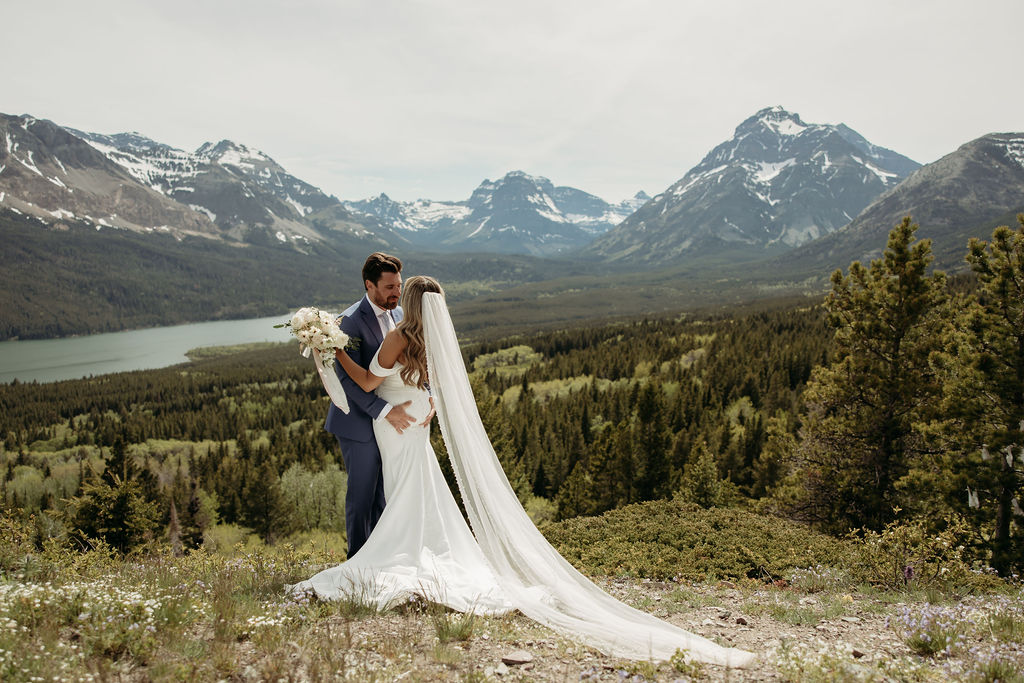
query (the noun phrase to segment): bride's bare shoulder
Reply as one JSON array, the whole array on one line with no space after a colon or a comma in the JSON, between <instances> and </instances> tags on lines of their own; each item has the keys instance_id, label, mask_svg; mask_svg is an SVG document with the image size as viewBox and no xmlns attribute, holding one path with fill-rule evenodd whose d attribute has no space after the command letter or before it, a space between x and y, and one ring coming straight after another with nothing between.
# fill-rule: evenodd
<instances>
[{"instance_id":1,"label":"bride's bare shoulder","mask_svg":"<svg viewBox=\"0 0 1024 683\"><path fill-rule=\"evenodd\" d=\"M393 368L395 363L402 355L408 344L407 340L401 332L397 329L393 329L388 332L383 341L378 356L378 361L382 368L388 369Z\"/></svg>"}]
</instances>

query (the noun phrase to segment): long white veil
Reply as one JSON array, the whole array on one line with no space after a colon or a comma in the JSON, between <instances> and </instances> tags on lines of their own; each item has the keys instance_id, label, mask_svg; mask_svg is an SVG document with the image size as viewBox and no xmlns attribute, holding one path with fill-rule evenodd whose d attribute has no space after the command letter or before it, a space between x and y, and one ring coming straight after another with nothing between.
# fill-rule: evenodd
<instances>
[{"instance_id":1,"label":"long white veil","mask_svg":"<svg viewBox=\"0 0 1024 683\"><path fill-rule=\"evenodd\" d=\"M516 608L533 620L613 656L634 659L667 660L680 648L693 659L735 667L747 665L755 656L750 652L722 646L628 606L611 597L570 565L544 538L523 509L506 477L481 422L445 299L442 294L424 293L423 314L429 373L440 426L473 531L498 580Z\"/></svg>"}]
</instances>

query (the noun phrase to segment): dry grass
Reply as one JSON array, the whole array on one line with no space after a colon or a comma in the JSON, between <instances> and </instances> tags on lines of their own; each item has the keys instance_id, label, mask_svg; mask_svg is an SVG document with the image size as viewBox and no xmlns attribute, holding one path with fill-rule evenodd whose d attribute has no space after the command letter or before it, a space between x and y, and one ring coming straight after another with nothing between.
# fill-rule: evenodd
<instances>
[{"instance_id":1,"label":"dry grass","mask_svg":"<svg viewBox=\"0 0 1024 683\"><path fill-rule=\"evenodd\" d=\"M669 662L633 662L615 659L563 638L517 613L501 617L466 616L418 600L381 614L359 601L325 602L287 595L285 585L309 576L332 557L329 548L242 548L233 556L198 551L181 558L160 551L124 560L101 551L71 555L53 548L25 562L7 564L0 591L0 680L89 680L480 681L759 680L987 680L985 671L1017 682L1024 652L1020 628L1024 599L1018 588L982 599L948 596L962 642L946 652L924 656L914 653L916 615L928 615L927 594L894 594L804 581L811 589L755 581L696 583L597 577L603 588L624 601L720 643L761 653L755 667L741 671L685 662L681 657ZM534 657L532 663L509 667L500 660L513 650L526 650Z\"/></svg>"}]
</instances>

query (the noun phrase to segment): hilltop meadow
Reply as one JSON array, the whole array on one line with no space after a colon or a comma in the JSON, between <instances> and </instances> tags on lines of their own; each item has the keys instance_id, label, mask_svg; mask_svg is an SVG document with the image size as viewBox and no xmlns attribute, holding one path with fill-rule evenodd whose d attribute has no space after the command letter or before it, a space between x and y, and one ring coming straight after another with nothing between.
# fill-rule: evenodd
<instances>
[{"instance_id":1,"label":"hilltop meadow","mask_svg":"<svg viewBox=\"0 0 1024 683\"><path fill-rule=\"evenodd\" d=\"M971 273L950 279L929 269L930 248L908 220L892 231L883 259L834 274L828 296L770 300L713 313L666 313L504 336L475 336L462 348L483 421L513 487L535 523L567 559L618 598L710 638L762 654L753 668L740 671L689 662L681 652L669 662L617 661L564 639L518 615L485 618L456 614L420 600L381 615L354 600L331 603L287 596L283 588L343 559L345 475L334 439L321 429L328 401L309 361L291 344L196 350L185 365L73 381L0 385L0 622L0 677L4 680L338 680L914 680L1021 681L1024 662L1024 542L1020 510L1024 465L1024 218L1019 229L998 228L990 241L972 241L967 257ZM454 489L444 444L436 432L433 446ZM519 649L531 660L505 663L502 658Z\"/></svg>"}]
</instances>

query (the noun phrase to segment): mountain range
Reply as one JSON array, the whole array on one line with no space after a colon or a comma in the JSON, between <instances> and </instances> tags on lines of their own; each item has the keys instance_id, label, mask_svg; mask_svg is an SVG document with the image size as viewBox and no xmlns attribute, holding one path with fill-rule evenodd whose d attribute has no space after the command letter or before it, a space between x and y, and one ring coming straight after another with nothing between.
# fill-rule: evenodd
<instances>
[{"instance_id":1,"label":"mountain range","mask_svg":"<svg viewBox=\"0 0 1024 683\"><path fill-rule=\"evenodd\" d=\"M926 167L870 142L845 125L812 124L778 106L756 112L676 182L653 198L642 193L617 204L518 170L480 184L467 200L396 202L384 194L368 199L343 201L292 175L260 150L226 140L186 152L133 133L103 135L74 130L31 116L0 115L0 224L5 274L0 326L7 336L58 335L154 323L173 314L175 322L254 314L298 303L304 288L274 278L307 278L295 254L306 254L308 275L332 280L354 269L369 250L390 249L445 277L456 300L478 297L474 324L484 328L501 307L509 321L536 317L539 300L558 300L551 317L616 305L623 315L652 305L661 310L730 289L728 301L739 301L756 291L819 289L830 270L879 255L889 230L909 213L922 226L917 236L932 239L937 266L961 269L968 237L988 237L996 224L1014 224L1014 214L1024 209L1024 133L995 133L973 140ZM124 287L122 264L130 262L142 284L152 275L162 283L143 297L177 297L172 301L140 301L114 322L96 302L126 301L140 286ZM64 301L45 327L36 323L61 290L58 278L75 277L75 298ZM201 304L189 290L214 286L225 292L220 266L243 280L224 301L204 291ZM74 233L74 253L56 254L68 229ZM171 235L181 246L168 258L169 242L158 235ZM250 283L258 279L263 297L254 302ZM103 241L118 234L139 236L113 244ZM108 261L115 245L122 261Z\"/></svg>"},{"instance_id":2,"label":"mountain range","mask_svg":"<svg viewBox=\"0 0 1024 683\"><path fill-rule=\"evenodd\" d=\"M590 243L594 237L608 231L651 198L640 191L631 199L613 205L596 196L571 187L555 186L546 178L529 175L521 171L512 171L498 181L484 180L474 191L468 200L457 202L422 200L411 202L396 202L383 194L367 200L344 203L354 211L375 217L404 231L404 236L416 247L435 249L439 247L456 252L525 253L541 256L570 253Z\"/></svg>"},{"instance_id":3,"label":"mountain range","mask_svg":"<svg viewBox=\"0 0 1024 683\"><path fill-rule=\"evenodd\" d=\"M246 244L279 244L303 251L315 244L358 243L360 247L521 254L550 256L578 249L625 218L649 197L642 193L620 204L610 204L594 195L515 170L497 181L485 180L465 202L430 201L396 202L384 195L364 201L343 202L289 173L262 151L228 140L201 145L195 152L186 152L135 133L104 135L67 128L29 116L0 115L0 127L6 143L0 150L0 205L51 222L74 218L107 227L203 236Z\"/></svg>"},{"instance_id":4,"label":"mountain range","mask_svg":"<svg viewBox=\"0 0 1024 683\"><path fill-rule=\"evenodd\" d=\"M586 253L607 262L623 261L647 265L676 264L723 257L727 260L749 259L788 250L833 232L851 222L872 201L921 166L903 155L874 145L845 125L809 124L779 106L761 110L740 124L731 139L713 148L696 167L590 246Z\"/></svg>"}]
</instances>

